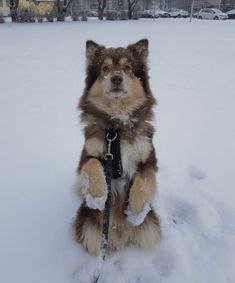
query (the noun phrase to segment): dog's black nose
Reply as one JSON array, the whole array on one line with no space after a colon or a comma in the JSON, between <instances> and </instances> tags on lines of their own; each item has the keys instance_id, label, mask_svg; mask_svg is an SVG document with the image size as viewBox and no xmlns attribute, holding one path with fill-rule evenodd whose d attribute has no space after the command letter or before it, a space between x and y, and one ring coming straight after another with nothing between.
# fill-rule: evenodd
<instances>
[{"instance_id":1,"label":"dog's black nose","mask_svg":"<svg viewBox=\"0 0 235 283\"><path fill-rule=\"evenodd\" d=\"M123 79L121 75L117 74L116 74L111 77L111 81L114 85L118 86L122 83Z\"/></svg>"}]
</instances>

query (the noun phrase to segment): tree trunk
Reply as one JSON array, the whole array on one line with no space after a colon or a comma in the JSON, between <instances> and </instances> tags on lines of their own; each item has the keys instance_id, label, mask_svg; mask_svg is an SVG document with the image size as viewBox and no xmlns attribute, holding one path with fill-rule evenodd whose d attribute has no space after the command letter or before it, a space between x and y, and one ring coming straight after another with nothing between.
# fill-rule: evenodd
<instances>
[{"instance_id":1,"label":"tree trunk","mask_svg":"<svg viewBox=\"0 0 235 283\"><path fill-rule=\"evenodd\" d=\"M57 17L58 21L64 21L64 19L66 15L67 9L69 6L71 2L71 0L67 0L61 1L62 0L58 0L56 1L57 13Z\"/></svg>"},{"instance_id":2,"label":"tree trunk","mask_svg":"<svg viewBox=\"0 0 235 283\"><path fill-rule=\"evenodd\" d=\"M130 1L128 1L128 19L132 19L132 10Z\"/></svg>"},{"instance_id":3,"label":"tree trunk","mask_svg":"<svg viewBox=\"0 0 235 283\"><path fill-rule=\"evenodd\" d=\"M106 0L98 0L98 18L99 20L103 20L103 16L104 10L106 6Z\"/></svg>"},{"instance_id":4,"label":"tree trunk","mask_svg":"<svg viewBox=\"0 0 235 283\"><path fill-rule=\"evenodd\" d=\"M98 10L98 18L99 20L103 20L103 12L100 10Z\"/></svg>"},{"instance_id":5,"label":"tree trunk","mask_svg":"<svg viewBox=\"0 0 235 283\"><path fill-rule=\"evenodd\" d=\"M17 11L19 4L19 0L10 0L10 12L12 19L13 22L16 22L17 20Z\"/></svg>"},{"instance_id":6,"label":"tree trunk","mask_svg":"<svg viewBox=\"0 0 235 283\"><path fill-rule=\"evenodd\" d=\"M63 4L63 2L59 2L57 8L57 17L58 21L64 21L65 16L66 12L64 9Z\"/></svg>"},{"instance_id":7,"label":"tree trunk","mask_svg":"<svg viewBox=\"0 0 235 283\"><path fill-rule=\"evenodd\" d=\"M128 0L128 19L132 19L134 9L138 1L139 0Z\"/></svg>"}]
</instances>

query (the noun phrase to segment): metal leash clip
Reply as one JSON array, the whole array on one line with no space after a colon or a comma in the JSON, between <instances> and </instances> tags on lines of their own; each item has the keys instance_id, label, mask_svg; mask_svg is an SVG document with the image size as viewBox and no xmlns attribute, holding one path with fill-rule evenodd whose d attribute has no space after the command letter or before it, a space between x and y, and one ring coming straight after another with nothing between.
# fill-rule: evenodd
<instances>
[{"instance_id":1,"label":"metal leash clip","mask_svg":"<svg viewBox=\"0 0 235 283\"><path fill-rule=\"evenodd\" d=\"M107 152L104 157L105 160L108 160L106 159L111 158L112 161L113 159L113 154L111 152L111 145L113 141L117 138L117 132L115 132L115 136L113 138L109 138L109 133L106 134L106 140L108 141L108 145Z\"/></svg>"}]
</instances>

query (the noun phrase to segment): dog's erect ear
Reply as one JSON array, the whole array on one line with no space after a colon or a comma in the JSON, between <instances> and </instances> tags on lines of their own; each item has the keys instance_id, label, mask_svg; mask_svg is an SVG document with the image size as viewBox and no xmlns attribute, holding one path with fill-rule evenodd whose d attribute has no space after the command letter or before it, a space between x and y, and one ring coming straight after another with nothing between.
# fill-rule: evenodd
<instances>
[{"instance_id":1,"label":"dog's erect ear","mask_svg":"<svg viewBox=\"0 0 235 283\"><path fill-rule=\"evenodd\" d=\"M127 48L130 50L141 59L142 59L146 60L148 55L148 41L147 39L143 39L139 41L134 44L129 45Z\"/></svg>"},{"instance_id":2,"label":"dog's erect ear","mask_svg":"<svg viewBox=\"0 0 235 283\"><path fill-rule=\"evenodd\" d=\"M88 40L86 43L86 56L88 61L90 61L93 57L97 49L98 50L100 48L104 48L104 46L102 46L91 40Z\"/></svg>"}]
</instances>

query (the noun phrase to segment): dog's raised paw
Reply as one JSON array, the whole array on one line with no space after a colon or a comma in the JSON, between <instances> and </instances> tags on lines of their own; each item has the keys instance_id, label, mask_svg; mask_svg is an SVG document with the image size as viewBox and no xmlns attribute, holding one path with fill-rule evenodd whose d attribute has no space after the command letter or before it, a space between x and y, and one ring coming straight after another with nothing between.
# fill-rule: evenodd
<instances>
[{"instance_id":1,"label":"dog's raised paw","mask_svg":"<svg viewBox=\"0 0 235 283\"><path fill-rule=\"evenodd\" d=\"M138 213L135 213L131 211L131 210L129 206L125 212L125 213L127 216L127 218L128 222L129 222L135 226L138 226L144 222L146 216L149 212L151 209L150 205L146 203L142 211Z\"/></svg>"},{"instance_id":2,"label":"dog's raised paw","mask_svg":"<svg viewBox=\"0 0 235 283\"><path fill-rule=\"evenodd\" d=\"M95 196L93 195L89 192L90 188L90 179L88 175L84 172L81 173L79 177L79 184L82 195L85 201L87 206L92 209L98 209L101 211L104 209L106 200L107 198L107 189L105 185L104 187L104 194L100 196Z\"/></svg>"}]
</instances>

